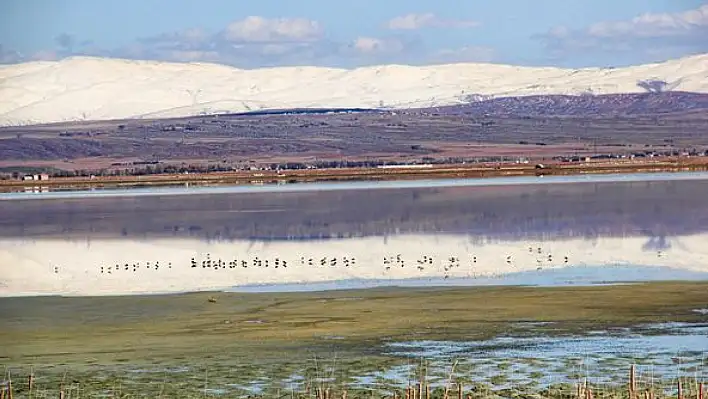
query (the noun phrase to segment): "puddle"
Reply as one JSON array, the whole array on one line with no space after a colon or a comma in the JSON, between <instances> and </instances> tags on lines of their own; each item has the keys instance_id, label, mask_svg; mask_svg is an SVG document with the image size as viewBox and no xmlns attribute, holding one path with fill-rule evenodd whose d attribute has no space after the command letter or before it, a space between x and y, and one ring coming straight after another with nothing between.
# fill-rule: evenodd
<instances>
[{"instance_id":1,"label":"puddle","mask_svg":"<svg viewBox=\"0 0 708 399\"><path fill-rule=\"evenodd\" d=\"M638 326L632 330L594 331L585 336L545 337L524 338L507 336L484 341L455 342L449 341L415 341L390 343L385 346L387 354L399 357L430 359L440 372L456 360L474 371L474 380L493 384L496 390L509 386L507 379L516 385L538 383L542 385L561 382L574 382L581 376L603 383L620 381L626 378L630 365L635 364L639 374L654 378L705 375L708 349L708 324L672 323L663 323ZM638 330L653 330L652 335L639 335Z\"/></svg>"},{"instance_id":2,"label":"puddle","mask_svg":"<svg viewBox=\"0 0 708 399\"><path fill-rule=\"evenodd\" d=\"M465 343L455 342L422 341L403 343L392 343L388 346L393 349L392 353L400 356L434 358L484 354L490 356L512 358L531 358L548 359L562 357L571 354L579 355L592 354L631 356L635 355L658 354L673 354L689 351L708 351L708 336L702 328L703 334L694 334L688 333L677 335L668 335L612 337L597 335L585 337L547 338L530 338L504 337L482 342L469 342Z\"/></svg>"},{"instance_id":3,"label":"puddle","mask_svg":"<svg viewBox=\"0 0 708 399\"><path fill-rule=\"evenodd\" d=\"M357 388L382 387L391 387L389 386L403 387L408 386L410 382L416 380L415 371L415 366L411 365L403 365L399 366L396 366L384 371L377 371L353 377L353 381L350 385Z\"/></svg>"},{"instance_id":4,"label":"puddle","mask_svg":"<svg viewBox=\"0 0 708 399\"><path fill-rule=\"evenodd\" d=\"M630 365L636 365L637 380L642 384L656 381L658 390L671 387L677 377L704 380L708 377L708 321L701 323L669 322L637 325L631 328L612 328L590 331L584 335L524 337L529 328L549 325L554 323L517 320L509 334L484 341L455 342L451 341L424 341L390 342L384 345L380 354L390 360L389 366L364 364L345 370L331 366L319 367L316 377L304 377L313 371L301 364L277 372L268 367L253 369L248 373L233 372L228 379L210 376L209 386L205 387L203 379L192 371L186 375L171 374L170 378L191 380L200 395L244 397L263 394L273 389L291 392L303 389L308 383L340 385L345 384L353 389L369 389L383 392L392 387L402 388L418 380L420 363L424 358L427 364L427 380L432 388L444 386L448 381L452 364L458 361L454 376L470 386L476 382L493 393L506 389L535 391L559 383L576 383L586 379L595 386L602 384L626 385ZM130 375L125 384L134 385L157 374L188 372L190 368L131 365L117 371ZM321 335L323 339L336 340L342 337L334 335ZM95 378L103 372L92 372Z\"/></svg>"},{"instance_id":5,"label":"puddle","mask_svg":"<svg viewBox=\"0 0 708 399\"><path fill-rule=\"evenodd\" d=\"M265 383L261 381L253 381L243 384L226 384L227 387L244 392L249 394L258 395L262 393L265 389Z\"/></svg>"}]
</instances>

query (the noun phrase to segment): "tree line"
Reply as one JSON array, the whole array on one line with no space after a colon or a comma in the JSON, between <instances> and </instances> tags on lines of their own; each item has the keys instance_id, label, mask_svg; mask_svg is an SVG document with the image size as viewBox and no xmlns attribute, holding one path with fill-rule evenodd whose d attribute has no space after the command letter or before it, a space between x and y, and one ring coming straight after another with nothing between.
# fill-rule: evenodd
<instances>
[{"instance_id":1,"label":"tree line","mask_svg":"<svg viewBox=\"0 0 708 399\"><path fill-rule=\"evenodd\" d=\"M479 158L449 157L434 158L430 157L424 157L415 161L397 161L377 159L365 160L322 160L311 162L252 163L242 163L236 164L223 162L219 163L195 164L177 164L158 161L132 162L128 164L116 163L109 168L68 170L52 168L30 167L18 167L7 170L0 171L0 179L20 179L27 174L45 173L52 177L62 177L66 178L98 176L102 177L119 176L138 176L168 174L203 173L243 171L252 170L273 171L286 170L323 169L360 168L372 168L390 165L402 165L431 164L435 165L492 162L514 162L518 157L495 156Z\"/></svg>"}]
</instances>

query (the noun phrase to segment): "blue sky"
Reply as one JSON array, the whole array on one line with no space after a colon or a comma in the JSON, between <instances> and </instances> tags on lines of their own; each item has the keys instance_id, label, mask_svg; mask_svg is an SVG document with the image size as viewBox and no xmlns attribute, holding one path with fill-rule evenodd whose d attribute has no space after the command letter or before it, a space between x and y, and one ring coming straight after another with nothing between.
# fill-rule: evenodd
<instances>
[{"instance_id":1,"label":"blue sky","mask_svg":"<svg viewBox=\"0 0 708 399\"><path fill-rule=\"evenodd\" d=\"M355 2L335 2L323 0L262 0L256 1L222 0L133 0L111 1L83 0L0 0L0 61L7 63L41 59L55 59L73 55L89 55L161 60L218 62L248 68L265 66L316 65L347 67L384 63L426 64L453 62L488 62L526 65L589 66L617 66L657 61L708 51L708 1L704 0L408 0L362 0Z\"/></svg>"}]
</instances>

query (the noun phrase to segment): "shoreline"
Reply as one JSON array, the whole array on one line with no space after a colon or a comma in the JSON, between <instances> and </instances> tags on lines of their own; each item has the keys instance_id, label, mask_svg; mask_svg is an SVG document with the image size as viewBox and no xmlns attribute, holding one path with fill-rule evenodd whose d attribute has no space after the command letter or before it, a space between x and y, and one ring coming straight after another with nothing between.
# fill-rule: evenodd
<instances>
[{"instance_id":1,"label":"shoreline","mask_svg":"<svg viewBox=\"0 0 708 399\"><path fill-rule=\"evenodd\" d=\"M306 181L294 183L273 182L253 184L193 184L189 183L166 185L79 187L73 189L41 187L36 186L22 191L0 191L0 201L25 200L29 199L40 200L79 198L139 197L165 195L173 196L188 195L240 194L259 193L315 192L363 190L377 190L460 187L503 187L531 185L557 185L561 184L649 182L664 181L708 180L708 171L665 172L655 172L573 174L563 175L513 176L502 176L491 178L474 178L458 177L444 178L338 181Z\"/></svg>"},{"instance_id":2,"label":"shoreline","mask_svg":"<svg viewBox=\"0 0 708 399\"><path fill-rule=\"evenodd\" d=\"M237 294L241 295L298 294L347 293L355 294L376 291L400 291L405 290L420 292L466 289L493 289L516 288L545 290L574 288L583 289L611 286L633 286L659 284L705 284L708 280L700 280L684 278L668 279L622 280L607 282L603 281L561 284L508 283L502 281L492 284L466 284L467 279L460 278L453 280L449 284L415 285L420 279L403 279L397 284L375 284L384 280L377 279L359 280L361 285L337 288L309 288L313 286L327 286L337 284L341 280L334 280L315 283L255 284L180 291L154 291L97 294L87 295L76 293L19 292L8 295L0 295L0 300L7 299L36 298L110 298L133 297L163 297L167 296ZM654 266L641 266L636 269L644 269L659 268Z\"/></svg>"},{"instance_id":3,"label":"shoreline","mask_svg":"<svg viewBox=\"0 0 708 399\"><path fill-rule=\"evenodd\" d=\"M593 174L618 174L684 172L708 171L708 157L695 157L697 158L665 160L653 162L637 161L590 163L565 163L533 164L442 165L425 168L407 167L386 169L374 168L313 169L276 171L248 171L218 172L194 174L160 174L162 175L54 178L39 181L7 180L0 181L0 192L16 192L20 190L43 188L50 189L77 190L89 188L134 187L153 187L191 184L198 185L249 185L327 182L388 181L397 180L426 180L460 178L480 178L542 176L563 176Z\"/></svg>"}]
</instances>

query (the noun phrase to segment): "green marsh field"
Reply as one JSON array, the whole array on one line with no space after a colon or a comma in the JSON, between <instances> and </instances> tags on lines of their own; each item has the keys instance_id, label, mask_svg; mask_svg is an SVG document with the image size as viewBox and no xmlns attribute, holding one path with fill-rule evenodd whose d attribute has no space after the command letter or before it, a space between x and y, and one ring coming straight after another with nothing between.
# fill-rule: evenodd
<instances>
[{"instance_id":1,"label":"green marsh field","mask_svg":"<svg viewBox=\"0 0 708 399\"><path fill-rule=\"evenodd\" d=\"M658 396L673 394L679 378L685 381L682 393L697 393L704 374L708 317L708 282L658 282L641 284L543 288L531 287L396 288L287 293L212 293L111 297L34 297L0 298L0 358L4 366L5 386L12 382L13 397L93 397L149 398L160 397L342 397L404 397L406 387L422 383L432 397L455 396L460 383L464 394L479 397L571 397L578 394L574 384L581 382L595 388L594 396L626 397L629 367L636 364L637 382L642 388L656 390Z\"/></svg>"}]
</instances>

